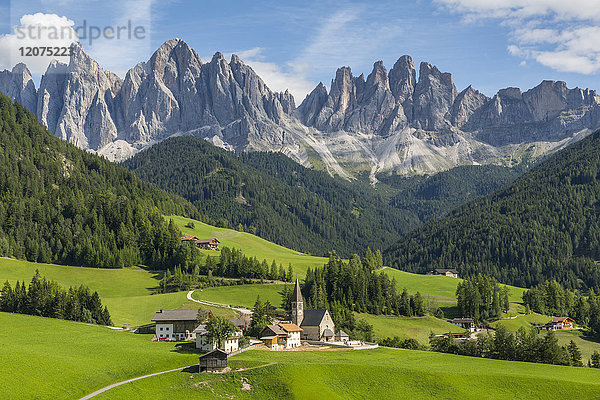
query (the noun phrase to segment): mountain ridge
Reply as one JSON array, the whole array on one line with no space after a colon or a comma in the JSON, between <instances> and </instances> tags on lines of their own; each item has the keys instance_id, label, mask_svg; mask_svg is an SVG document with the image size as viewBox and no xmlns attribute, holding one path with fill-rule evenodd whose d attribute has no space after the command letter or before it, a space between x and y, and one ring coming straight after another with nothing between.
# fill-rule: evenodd
<instances>
[{"instance_id":1,"label":"mountain ridge","mask_svg":"<svg viewBox=\"0 0 600 400\"><path fill-rule=\"evenodd\" d=\"M235 54L228 63L218 51L209 62L203 62L195 51L180 39L172 39L160 46L149 59L131 68L123 79L103 69L76 43L68 65L52 61L37 90L25 65L19 64L11 71L0 71L0 91L29 108L52 133L80 147L117 161L128 158L140 150L172 136L189 135L203 138L218 146L235 151L278 151L306 166L320 165L329 172L350 179L358 172L369 171L373 183L378 173L430 174L462 165L485 164L514 165L562 148L600 127L600 97L591 89L568 89L564 81L546 81L525 92L515 88L500 89L491 99L470 86L458 92L451 75L426 62L420 62L418 74L411 56L401 56L388 73L382 61L375 62L369 76L353 76L350 67L339 67L329 89L321 83L296 107L294 97L287 91L279 93L271 91L258 75Z\"/></svg>"}]
</instances>

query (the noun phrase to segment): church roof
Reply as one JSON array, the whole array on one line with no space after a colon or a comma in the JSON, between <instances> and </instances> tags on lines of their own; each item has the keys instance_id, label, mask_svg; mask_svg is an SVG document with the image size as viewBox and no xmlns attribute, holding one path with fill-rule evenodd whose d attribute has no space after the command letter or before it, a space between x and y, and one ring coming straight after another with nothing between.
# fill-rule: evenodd
<instances>
[{"instance_id":1,"label":"church roof","mask_svg":"<svg viewBox=\"0 0 600 400\"><path fill-rule=\"evenodd\" d=\"M323 337L333 337L334 335L333 331L329 329L325 329L322 334Z\"/></svg>"},{"instance_id":2,"label":"church roof","mask_svg":"<svg viewBox=\"0 0 600 400\"><path fill-rule=\"evenodd\" d=\"M303 300L298 279L296 279L295 287L293 292L291 301L294 302L298 302L303 301Z\"/></svg>"},{"instance_id":3,"label":"church roof","mask_svg":"<svg viewBox=\"0 0 600 400\"><path fill-rule=\"evenodd\" d=\"M324 317L327 310L304 310L304 317L302 321L301 326L319 326Z\"/></svg>"}]
</instances>

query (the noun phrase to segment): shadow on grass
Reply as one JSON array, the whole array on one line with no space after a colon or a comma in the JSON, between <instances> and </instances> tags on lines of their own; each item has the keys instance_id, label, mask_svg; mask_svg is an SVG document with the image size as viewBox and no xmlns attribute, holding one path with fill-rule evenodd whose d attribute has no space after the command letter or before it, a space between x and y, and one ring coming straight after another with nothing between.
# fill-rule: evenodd
<instances>
[{"instance_id":1,"label":"shadow on grass","mask_svg":"<svg viewBox=\"0 0 600 400\"><path fill-rule=\"evenodd\" d=\"M170 352L175 352L181 354L194 354L199 355L207 353L195 347L195 342L183 342L181 343L177 343L174 349Z\"/></svg>"}]
</instances>

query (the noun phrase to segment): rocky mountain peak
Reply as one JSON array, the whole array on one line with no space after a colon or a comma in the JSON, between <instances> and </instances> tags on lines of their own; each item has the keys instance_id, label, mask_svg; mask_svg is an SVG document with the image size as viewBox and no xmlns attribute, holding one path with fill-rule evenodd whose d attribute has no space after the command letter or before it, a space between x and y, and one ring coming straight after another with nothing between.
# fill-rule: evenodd
<instances>
[{"instance_id":1,"label":"rocky mountain peak","mask_svg":"<svg viewBox=\"0 0 600 400\"><path fill-rule=\"evenodd\" d=\"M398 102L402 104L411 99L416 83L416 72L414 63L411 57L406 54L398 59L389 73L389 83L392 93Z\"/></svg>"}]
</instances>

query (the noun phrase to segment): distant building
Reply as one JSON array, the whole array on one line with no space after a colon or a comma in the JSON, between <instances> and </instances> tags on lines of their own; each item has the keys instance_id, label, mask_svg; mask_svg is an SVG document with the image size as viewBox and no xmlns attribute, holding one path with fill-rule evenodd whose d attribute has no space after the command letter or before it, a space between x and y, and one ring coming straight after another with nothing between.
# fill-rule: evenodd
<instances>
[{"instance_id":1,"label":"distant building","mask_svg":"<svg viewBox=\"0 0 600 400\"><path fill-rule=\"evenodd\" d=\"M550 330L554 330L573 329L573 325L575 321L569 317L555 317L542 327L542 329Z\"/></svg>"},{"instance_id":2,"label":"distant building","mask_svg":"<svg viewBox=\"0 0 600 400\"><path fill-rule=\"evenodd\" d=\"M199 239L195 236L183 236L185 237L181 237L181 241L190 242L194 242L198 240Z\"/></svg>"},{"instance_id":3,"label":"distant building","mask_svg":"<svg viewBox=\"0 0 600 400\"><path fill-rule=\"evenodd\" d=\"M476 326L474 320L471 318L455 318L451 320L451 323L464 329L468 330L472 332L476 331Z\"/></svg>"},{"instance_id":4,"label":"distant building","mask_svg":"<svg viewBox=\"0 0 600 400\"><path fill-rule=\"evenodd\" d=\"M228 367L228 354L222 350L216 349L199 357L199 372L216 372L224 370Z\"/></svg>"},{"instance_id":5,"label":"distant building","mask_svg":"<svg viewBox=\"0 0 600 400\"><path fill-rule=\"evenodd\" d=\"M157 340L171 341L190 340L195 339L195 335L193 332L197 324L196 322L198 310L159 310L151 320L156 323L155 330L155 335Z\"/></svg>"},{"instance_id":6,"label":"distant building","mask_svg":"<svg viewBox=\"0 0 600 400\"><path fill-rule=\"evenodd\" d=\"M196 339L196 348L205 351L209 351L214 350L218 348L218 341L214 338L210 337L209 333L206 329L206 325L201 323L193 332ZM226 353L230 353L239 350L239 340L242 335L241 331L237 331L222 342L223 349Z\"/></svg>"},{"instance_id":7,"label":"distant building","mask_svg":"<svg viewBox=\"0 0 600 400\"><path fill-rule=\"evenodd\" d=\"M305 340L324 341L333 341L335 326L328 310L304 310L303 304L303 300L298 279L297 278L291 301L292 311L291 316L292 322L302 328L301 339Z\"/></svg>"},{"instance_id":8,"label":"distant building","mask_svg":"<svg viewBox=\"0 0 600 400\"><path fill-rule=\"evenodd\" d=\"M214 238L210 239L196 239L195 244L199 247L203 249L212 250L216 251L219 250L219 246L220 242L218 239Z\"/></svg>"},{"instance_id":9,"label":"distant building","mask_svg":"<svg viewBox=\"0 0 600 400\"><path fill-rule=\"evenodd\" d=\"M337 342L348 343L349 339L349 335L342 330L337 330L339 331L335 333L335 341Z\"/></svg>"},{"instance_id":10,"label":"distant building","mask_svg":"<svg viewBox=\"0 0 600 400\"><path fill-rule=\"evenodd\" d=\"M441 275L455 278L459 278L457 269L435 269L427 273L427 275Z\"/></svg>"},{"instance_id":11,"label":"distant building","mask_svg":"<svg viewBox=\"0 0 600 400\"><path fill-rule=\"evenodd\" d=\"M260 336L261 341L269 348L274 350L295 348L301 346L300 335L302 329L295 324L291 323L283 323L276 325L268 325L261 331Z\"/></svg>"}]
</instances>

